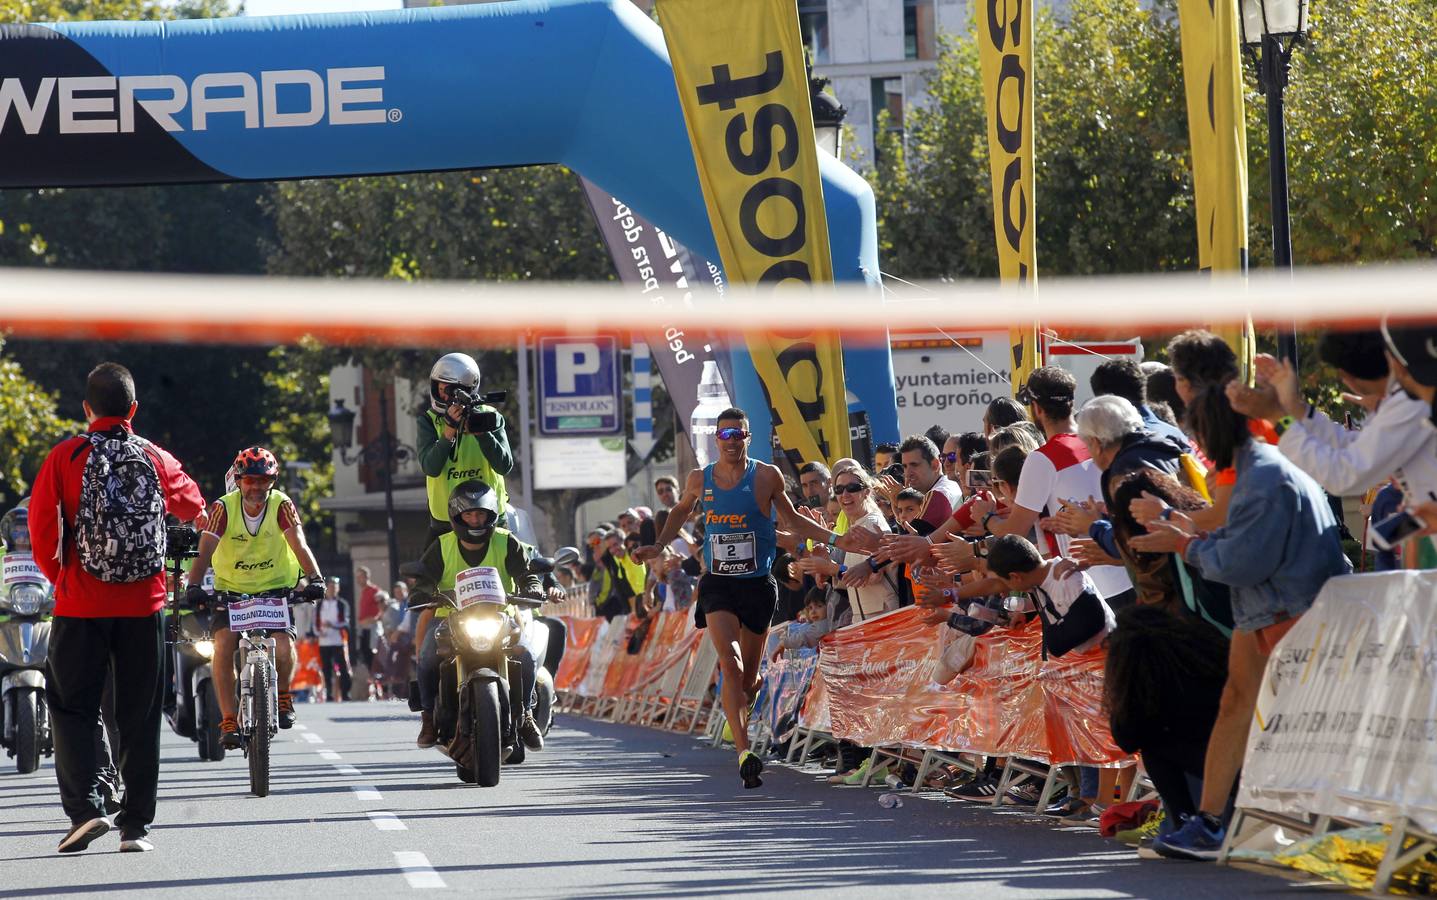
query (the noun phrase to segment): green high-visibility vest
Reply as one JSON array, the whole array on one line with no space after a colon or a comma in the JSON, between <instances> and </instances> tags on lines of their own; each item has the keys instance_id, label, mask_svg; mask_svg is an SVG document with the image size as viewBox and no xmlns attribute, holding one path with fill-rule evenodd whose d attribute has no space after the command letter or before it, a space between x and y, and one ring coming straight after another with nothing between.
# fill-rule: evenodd
<instances>
[{"instance_id":1,"label":"green high-visibility vest","mask_svg":"<svg viewBox=\"0 0 1437 900\"><path fill-rule=\"evenodd\" d=\"M491 535L483 560L476 564L471 564L463 558L457 535L451 532L440 536L439 540L444 566L444 572L436 587L442 591L454 591L457 574L469 568L479 566L493 567L497 570L506 594L512 594L514 590L513 580L507 569L509 531L496 527ZM436 608L434 615L441 618L449 616L452 610L448 605Z\"/></svg>"},{"instance_id":2,"label":"green high-visibility vest","mask_svg":"<svg viewBox=\"0 0 1437 900\"><path fill-rule=\"evenodd\" d=\"M226 527L212 558L216 589L221 592L252 594L294 587L300 575L300 564L279 527L278 516L280 506L290 499L279 490L271 490L257 534L250 534L245 522L241 492L237 490L220 498L226 513Z\"/></svg>"},{"instance_id":3,"label":"green high-visibility vest","mask_svg":"<svg viewBox=\"0 0 1437 900\"><path fill-rule=\"evenodd\" d=\"M490 486L495 493L499 515L503 516L507 501L505 478L494 471L484 454L476 439L465 440L466 434L456 434L455 446L458 452L452 450L443 470L437 477L426 477L426 487L431 517L437 521L449 522L448 502L453 489L462 482L473 479L479 480ZM431 410L428 414L438 436L442 439L445 426L443 418Z\"/></svg>"}]
</instances>

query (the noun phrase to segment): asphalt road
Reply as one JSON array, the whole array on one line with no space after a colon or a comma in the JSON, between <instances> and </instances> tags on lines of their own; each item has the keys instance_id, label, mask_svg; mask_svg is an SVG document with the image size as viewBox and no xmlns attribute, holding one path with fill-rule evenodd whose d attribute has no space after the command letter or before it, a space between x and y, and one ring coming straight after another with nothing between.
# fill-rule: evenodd
<instances>
[{"instance_id":1,"label":"asphalt road","mask_svg":"<svg viewBox=\"0 0 1437 900\"><path fill-rule=\"evenodd\" d=\"M0 897L202 895L235 891L268 896L397 896L436 888L491 897L695 897L820 895L825 899L885 897L1075 898L1080 897L1249 897L1288 894L1303 887L1267 874L1195 863L1144 861L1090 829L1050 827L1033 815L910 797L891 811L877 804L878 790L829 787L818 774L771 767L763 789L744 791L729 752L716 751L689 737L562 716L545 749L520 767L506 767L501 785L487 790L459 783L447 758L413 747L418 719L397 703L300 706L302 730L283 733L274 750L273 794L263 799L248 796L244 758L233 754L221 763L200 763L191 744L165 731L155 853L120 855L115 831L81 854L62 857L53 852L66 827L49 764L31 776L17 776L8 760L0 777Z\"/></svg>"}]
</instances>

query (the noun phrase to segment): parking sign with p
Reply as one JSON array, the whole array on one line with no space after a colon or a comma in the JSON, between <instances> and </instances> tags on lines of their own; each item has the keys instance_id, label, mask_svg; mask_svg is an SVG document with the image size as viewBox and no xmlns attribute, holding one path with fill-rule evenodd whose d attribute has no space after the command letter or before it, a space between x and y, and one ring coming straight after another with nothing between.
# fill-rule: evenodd
<instances>
[{"instance_id":1,"label":"parking sign with p","mask_svg":"<svg viewBox=\"0 0 1437 900\"><path fill-rule=\"evenodd\" d=\"M624 428L619 343L614 335L599 335L590 337L540 337L539 342L539 371L540 434L552 436L573 435L620 435Z\"/></svg>"}]
</instances>

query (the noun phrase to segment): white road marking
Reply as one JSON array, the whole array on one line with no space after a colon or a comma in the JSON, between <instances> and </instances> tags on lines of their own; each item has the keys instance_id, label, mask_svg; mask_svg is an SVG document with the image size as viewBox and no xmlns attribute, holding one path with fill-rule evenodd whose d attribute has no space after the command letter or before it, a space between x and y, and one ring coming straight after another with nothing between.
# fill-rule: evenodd
<instances>
[{"instance_id":1,"label":"white road marking","mask_svg":"<svg viewBox=\"0 0 1437 900\"><path fill-rule=\"evenodd\" d=\"M351 788L359 800L367 802L382 802L382 796L378 789L372 786L364 785L356 785Z\"/></svg>"},{"instance_id":2,"label":"white road marking","mask_svg":"<svg viewBox=\"0 0 1437 900\"><path fill-rule=\"evenodd\" d=\"M333 761L341 759L340 754L335 751L328 749L321 749L316 752L324 759L328 761Z\"/></svg>"},{"instance_id":3,"label":"white road marking","mask_svg":"<svg viewBox=\"0 0 1437 900\"><path fill-rule=\"evenodd\" d=\"M431 865L424 853L415 851L394 851L395 863L411 887L418 889L446 888L445 883Z\"/></svg>"},{"instance_id":4,"label":"white road marking","mask_svg":"<svg viewBox=\"0 0 1437 900\"><path fill-rule=\"evenodd\" d=\"M351 765L345 764L340 764L334 766L340 774L351 775L360 775L362 774L359 769Z\"/></svg>"},{"instance_id":5,"label":"white road marking","mask_svg":"<svg viewBox=\"0 0 1437 900\"><path fill-rule=\"evenodd\" d=\"M313 744L324 743L323 738L316 734L315 733L306 731L301 734L301 737L306 741Z\"/></svg>"},{"instance_id":6,"label":"white road marking","mask_svg":"<svg viewBox=\"0 0 1437 900\"><path fill-rule=\"evenodd\" d=\"M385 811L371 811L366 814L380 831L396 831L407 830L406 826L394 813ZM433 877L438 878L437 874Z\"/></svg>"},{"instance_id":7,"label":"white road marking","mask_svg":"<svg viewBox=\"0 0 1437 900\"><path fill-rule=\"evenodd\" d=\"M306 725L297 723L292 726L293 730L304 731L308 730Z\"/></svg>"}]
</instances>

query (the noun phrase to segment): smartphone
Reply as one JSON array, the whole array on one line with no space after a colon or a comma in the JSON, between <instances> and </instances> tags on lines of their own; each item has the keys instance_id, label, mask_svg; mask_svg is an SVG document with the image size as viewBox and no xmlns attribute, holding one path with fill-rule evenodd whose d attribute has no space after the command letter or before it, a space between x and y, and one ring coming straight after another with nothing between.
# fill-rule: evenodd
<instances>
[{"instance_id":1,"label":"smartphone","mask_svg":"<svg viewBox=\"0 0 1437 900\"><path fill-rule=\"evenodd\" d=\"M993 478L991 470L986 470L970 469L966 475L966 481L967 487L971 490L991 490L993 486Z\"/></svg>"},{"instance_id":2,"label":"smartphone","mask_svg":"<svg viewBox=\"0 0 1437 900\"><path fill-rule=\"evenodd\" d=\"M901 463L895 462L886 467L881 474L888 475L900 483L905 481L904 469Z\"/></svg>"},{"instance_id":3,"label":"smartphone","mask_svg":"<svg viewBox=\"0 0 1437 900\"><path fill-rule=\"evenodd\" d=\"M1404 541L1427 528L1425 521L1406 511L1400 511L1380 521L1372 524L1370 533L1371 543L1380 550L1391 551Z\"/></svg>"}]
</instances>

